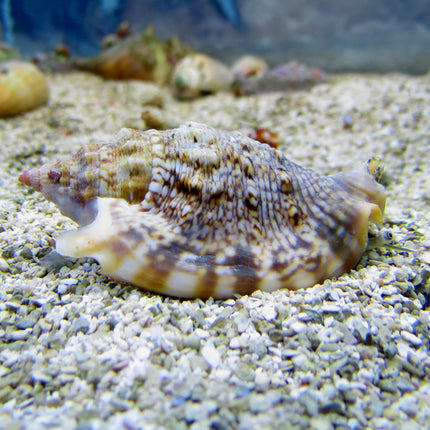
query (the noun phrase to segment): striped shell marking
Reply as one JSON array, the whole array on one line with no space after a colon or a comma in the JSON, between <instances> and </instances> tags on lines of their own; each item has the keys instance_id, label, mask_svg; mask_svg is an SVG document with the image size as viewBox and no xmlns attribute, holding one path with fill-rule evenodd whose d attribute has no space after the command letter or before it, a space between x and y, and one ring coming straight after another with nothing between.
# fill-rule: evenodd
<instances>
[{"instance_id":1,"label":"striped shell marking","mask_svg":"<svg viewBox=\"0 0 430 430\"><path fill-rule=\"evenodd\" d=\"M20 181L43 193L46 198L56 203L63 213L82 225L78 230L67 232L57 239L57 250L63 254L76 257L90 256L98 260L104 272L112 277L155 292L182 297L230 297L235 293L248 294L258 289L270 291L280 288L296 289L308 287L349 270L356 265L367 245L369 221L381 223L385 204L384 190L366 166L330 176L324 176L291 162L278 151L238 133L219 131L202 124L190 122L175 129L164 131L122 129L115 140L108 144L89 144L69 158L22 173Z\"/></svg>"}]
</instances>

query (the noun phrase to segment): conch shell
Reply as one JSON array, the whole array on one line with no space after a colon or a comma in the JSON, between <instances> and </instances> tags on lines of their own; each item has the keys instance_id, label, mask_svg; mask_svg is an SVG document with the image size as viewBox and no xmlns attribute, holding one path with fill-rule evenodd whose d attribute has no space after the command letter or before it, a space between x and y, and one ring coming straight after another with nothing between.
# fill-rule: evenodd
<instances>
[{"instance_id":1,"label":"conch shell","mask_svg":"<svg viewBox=\"0 0 430 430\"><path fill-rule=\"evenodd\" d=\"M280 288L298 289L308 287L348 271L357 264L367 245L369 222L382 223L385 201L384 189L375 179L380 173L379 164L366 165L330 176L324 176L290 161L278 151L236 132L219 131L202 124L190 122L175 129L163 131L122 129L110 144L87 144L69 158L25 172L20 177L20 181L44 194L46 198L56 203L62 212L84 227L64 234L57 239L57 250L63 254L76 257L92 256L100 262L103 272L113 277L155 292L182 297L230 297L234 294L248 294L258 289L270 291Z\"/></svg>"},{"instance_id":2,"label":"conch shell","mask_svg":"<svg viewBox=\"0 0 430 430\"><path fill-rule=\"evenodd\" d=\"M165 84L169 82L175 64L186 55L193 51L188 46L181 44L177 38L172 38L165 40L157 39L153 28L149 27L145 32L131 36L120 41L94 57L90 58L79 58L74 63L77 68L86 71L94 73L108 79L134 79L155 82L159 84Z\"/></svg>"}]
</instances>

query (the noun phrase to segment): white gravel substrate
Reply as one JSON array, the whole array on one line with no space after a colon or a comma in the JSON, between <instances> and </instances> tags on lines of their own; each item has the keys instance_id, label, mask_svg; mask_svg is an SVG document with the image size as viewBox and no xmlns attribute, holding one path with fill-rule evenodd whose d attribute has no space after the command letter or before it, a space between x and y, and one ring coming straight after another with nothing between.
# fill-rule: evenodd
<instances>
[{"instance_id":1,"label":"white gravel substrate","mask_svg":"<svg viewBox=\"0 0 430 430\"><path fill-rule=\"evenodd\" d=\"M429 285L430 269L429 162L430 154L430 77L351 75L338 76L308 92L279 93L236 99L225 93L188 103L176 103L165 90L140 82L107 82L93 76L79 73L49 77L52 97L48 106L15 118L0 120L0 429L194 429L417 429L430 428ZM51 204L16 181L21 171L76 150L80 144L96 139L107 139L123 126L143 128L142 111L150 124L171 126L190 119L218 127L248 131L254 126L265 126L278 133L285 143L281 149L293 160L324 173L348 169L378 154L386 164L387 205L385 227L394 234L396 242L411 253L379 247L366 253L356 270L305 291L264 293L222 301L182 301L140 291L100 275L96 261L59 258L50 252L59 233L76 227Z\"/></svg>"}]
</instances>

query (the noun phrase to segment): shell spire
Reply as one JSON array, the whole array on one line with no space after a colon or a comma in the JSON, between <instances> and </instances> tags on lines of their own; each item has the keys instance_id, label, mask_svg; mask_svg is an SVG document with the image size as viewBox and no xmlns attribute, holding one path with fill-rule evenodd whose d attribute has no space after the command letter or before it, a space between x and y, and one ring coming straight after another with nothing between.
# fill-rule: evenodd
<instances>
[{"instance_id":1,"label":"shell spire","mask_svg":"<svg viewBox=\"0 0 430 430\"><path fill-rule=\"evenodd\" d=\"M153 147L151 134L147 134L146 139L142 140L140 132L130 129L122 129L114 142L102 144L98 143L91 143L84 146L75 154L70 157L23 172L19 178L20 182L40 192L49 200L55 203L63 214L81 225L85 225L92 221L96 214L94 206L96 197L116 197L125 199L130 203L138 203L144 199L150 180L150 171ZM160 143L157 135L156 143Z\"/></svg>"},{"instance_id":2,"label":"shell spire","mask_svg":"<svg viewBox=\"0 0 430 430\"><path fill-rule=\"evenodd\" d=\"M99 261L103 272L113 277L152 291L180 297L230 297L235 293L248 294L257 289L272 291L279 288L295 289L308 287L349 270L356 265L367 246L369 222L382 223L385 204L384 188L375 179L381 171L370 165L326 177L293 163L275 149L240 134L216 130L201 124L190 122L175 129L163 131L142 131L123 129L115 142L103 145L87 145L69 159L23 173L20 178L23 183L36 189L58 205L62 212L84 226L59 236L56 246L60 253L76 257L91 256Z\"/></svg>"}]
</instances>

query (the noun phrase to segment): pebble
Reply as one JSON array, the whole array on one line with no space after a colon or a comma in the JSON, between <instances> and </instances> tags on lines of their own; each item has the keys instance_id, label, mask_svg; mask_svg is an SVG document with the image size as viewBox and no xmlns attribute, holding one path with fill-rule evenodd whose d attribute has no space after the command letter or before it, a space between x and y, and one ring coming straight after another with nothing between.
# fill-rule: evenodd
<instances>
[{"instance_id":1,"label":"pebble","mask_svg":"<svg viewBox=\"0 0 430 430\"><path fill-rule=\"evenodd\" d=\"M421 254L421 258L426 264L430 265L430 251L426 251L428 252L425 252Z\"/></svg>"},{"instance_id":2,"label":"pebble","mask_svg":"<svg viewBox=\"0 0 430 430\"><path fill-rule=\"evenodd\" d=\"M334 314L338 315L341 311L341 309L338 304L327 302L323 305L322 309L323 313L330 314Z\"/></svg>"},{"instance_id":3,"label":"pebble","mask_svg":"<svg viewBox=\"0 0 430 430\"><path fill-rule=\"evenodd\" d=\"M402 330L400 334L405 341L411 344L416 347L419 347L423 345L423 341L418 337L412 333L408 332L410 331Z\"/></svg>"},{"instance_id":4,"label":"pebble","mask_svg":"<svg viewBox=\"0 0 430 430\"><path fill-rule=\"evenodd\" d=\"M57 288L57 292L59 295L63 295L67 293L69 289L69 287L68 285L64 283L60 283Z\"/></svg>"},{"instance_id":5,"label":"pebble","mask_svg":"<svg viewBox=\"0 0 430 430\"><path fill-rule=\"evenodd\" d=\"M416 388L408 379L404 378L398 378L396 381L397 386L400 391L405 392L411 392L415 391Z\"/></svg>"},{"instance_id":6,"label":"pebble","mask_svg":"<svg viewBox=\"0 0 430 430\"><path fill-rule=\"evenodd\" d=\"M312 370L313 366L313 364L308 358L305 354L299 354L295 356L291 358L291 360L294 365L294 366L302 371L307 371Z\"/></svg>"},{"instance_id":7,"label":"pebble","mask_svg":"<svg viewBox=\"0 0 430 430\"><path fill-rule=\"evenodd\" d=\"M414 397L410 397L406 396L405 397L401 399L398 401L396 406L401 410L410 418L412 418L416 416L418 412L418 408L417 401Z\"/></svg>"},{"instance_id":8,"label":"pebble","mask_svg":"<svg viewBox=\"0 0 430 430\"><path fill-rule=\"evenodd\" d=\"M5 338L9 341L14 342L19 341L23 341L29 339L31 333L27 330L8 330L6 333Z\"/></svg>"},{"instance_id":9,"label":"pebble","mask_svg":"<svg viewBox=\"0 0 430 430\"><path fill-rule=\"evenodd\" d=\"M379 388L383 391L394 394L397 393L398 390L397 385L394 380L388 380L384 379L379 381Z\"/></svg>"},{"instance_id":10,"label":"pebble","mask_svg":"<svg viewBox=\"0 0 430 430\"><path fill-rule=\"evenodd\" d=\"M7 272L9 268L9 264L4 259L0 257L0 271L5 272Z\"/></svg>"},{"instance_id":11,"label":"pebble","mask_svg":"<svg viewBox=\"0 0 430 430\"><path fill-rule=\"evenodd\" d=\"M324 329L320 330L317 336L320 342L323 343L339 343L342 339L343 341L344 337L343 333L338 330L336 330L332 328L322 328Z\"/></svg>"},{"instance_id":12,"label":"pebble","mask_svg":"<svg viewBox=\"0 0 430 430\"><path fill-rule=\"evenodd\" d=\"M330 420L326 418L322 417L312 417L310 421L311 426L310 428L314 430L332 430L335 428L334 427Z\"/></svg>"},{"instance_id":13,"label":"pebble","mask_svg":"<svg viewBox=\"0 0 430 430\"><path fill-rule=\"evenodd\" d=\"M264 392L268 390L270 383L270 379L267 373L261 368L260 368L256 370L255 374L255 378L254 380L256 388L257 391Z\"/></svg>"},{"instance_id":14,"label":"pebble","mask_svg":"<svg viewBox=\"0 0 430 430\"><path fill-rule=\"evenodd\" d=\"M191 402L187 402L185 408L185 414L184 414L186 421L190 423L192 422L199 421L203 420L207 418L217 409L217 405L216 401L212 400L205 400L207 401L197 403Z\"/></svg>"},{"instance_id":15,"label":"pebble","mask_svg":"<svg viewBox=\"0 0 430 430\"><path fill-rule=\"evenodd\" d=\"M211 343L207 343L209 344L204 345L201 351L202 356L205 360L211 367L216 368L220 365L221 361L221 357L217 349Z\"/></svg>"},{"instance_id":16,"label":"pebble","mask_svg":"<svg viewBox=\"0 0 430 430\"><path fill-rule=\"evenodd\" d=\"M275 405L280 401L282 396L280 392L275 390L276 391L271 391L265 394L252 393L249 397L249 408L251 412L257 414L267 410L271 408Z\"/></svg>"},{"instance_id":17,"label":"pebble","mask_svg":"<svg viewBox=\"0 0 430 430\"><path fill-rule=\"evenodd\" d=\"M235 372L238 378L243 381L253 381L255 378L255 366L251 363L244 362L240 362L237 366L235 370Z\"/></svg>"},{"instance_id":18,"label":"pebble","mask_svg":"<svg viewBox=\"0 0 430 430\"><path fill-rule=\"evenodd\" d=\"M290 326L290 327L295 333L300 334L298 333L303 333L307 331L307 325L302 322L298 321L294 321Z\"/></svg>"},{"instance_id":19,"label":"pebble","mask_svg":"<svg viewBox=\"0 0 430 430\"><path fill-rule=\"evenodd\" d=\"M76 333L81 332L85 334L88 332L90 324L89 323L88 319L84 316L79 316L75 321L74 328Z\"/></svg>"},{"instance_id":20,"label":"pebble","mask_svg":"<svg viewBox=\"0 0 430 430\"><path fill-rule=\"evenodd\" d=\"M33 381L38 382L45 384L49 382L51 379L51 377L41 370L34 370L31 374L31 379L32 377Z\"/></svg>"},{"instance_id":21,"label":"pebble","mask_svg":"<svg viewBox=\"0 0 430 430\"><path fill-rule=\"evenodd\" d=\"M16 327L21 330L31 328L33 328L36 324L38 320L38 318L33 316L28 316L26 317L25 317L16 322Z\"/></svg>"},{"instance_id":22,"label":"pebble","mask_svg":"<svg viewBox=\"0 0 430 430\"><path fill-rule=\"evenodd\" d=\"M186 338L184 342L184 347L187 347L198 351L199 349L200 351L201 341L200 337L194 334L192 334Z\"/></svg>"}]
</instances>

